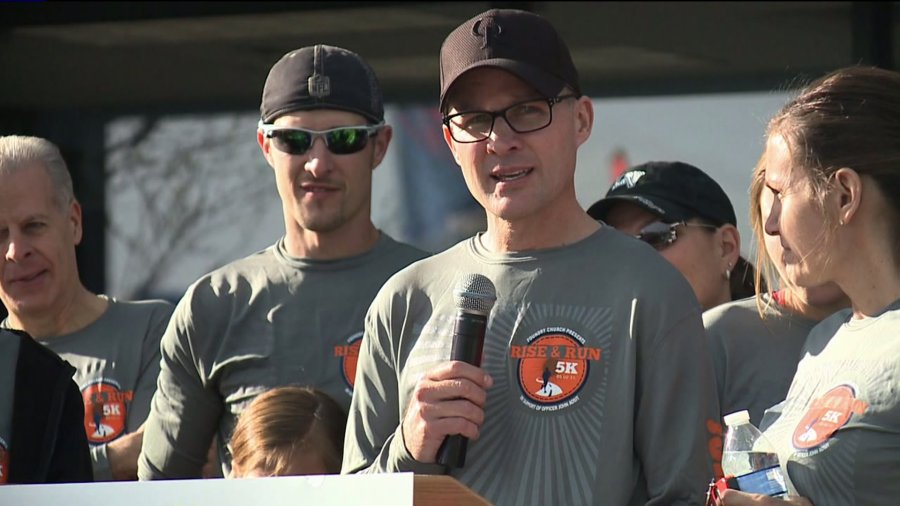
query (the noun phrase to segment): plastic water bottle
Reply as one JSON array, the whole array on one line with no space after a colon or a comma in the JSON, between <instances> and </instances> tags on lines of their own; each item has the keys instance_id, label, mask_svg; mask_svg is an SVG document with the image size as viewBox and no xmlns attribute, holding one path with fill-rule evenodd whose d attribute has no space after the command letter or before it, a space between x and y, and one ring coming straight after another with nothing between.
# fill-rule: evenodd
<instances>
[{"instance_id":1,"label":"plastic water bottle","mask_svg":"<svg viewBox=\"0 0 900 506\"><path fill-rule=\"evenodd\" d=\"M775 497L784 497L788 494L777 454L771 444L759 430L750 421L748 411L742 410L725 416L724 420L727 427L722 458L722 469L726 476L732 475L736 477L740 490L753 493L763 494Z\"/></svg>"}]
</instances>

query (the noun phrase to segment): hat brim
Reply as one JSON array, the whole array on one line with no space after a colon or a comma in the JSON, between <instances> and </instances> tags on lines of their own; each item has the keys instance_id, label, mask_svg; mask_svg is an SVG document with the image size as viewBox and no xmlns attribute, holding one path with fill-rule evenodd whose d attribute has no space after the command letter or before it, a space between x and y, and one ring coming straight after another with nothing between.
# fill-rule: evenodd
<instances>
[{"instance_id":1,"label":"hat brim","mask_svg":"<svg viewBox=\"0 0 900 506\"><path fill-rule=\"evenodd\" d=\"M372 124L376 124L384 121L383 115L380 118L369 112L361 109L336 103L330 103L327 101L311 101L307 99L287 104L279 109L269 113L267 117L262 117L263 123L271 124L280 117L287 114L305 111L325 109L330 110L338 110L345 111L357 114L363 117Z\"/></svg>"},{"instance_id":2,"label":"hat brim","mask_svg":"<svg viewBox=\"0 0 900 506\"><path fill-rule=\"evenodd\" d=\"M596 202L588 208L587 212L593 219L605 221L609 211L617 202L629 202L657 216L662 220L669 223L688 220L696 216L696 213L667 199L652 195L616 195L603 198Z\"/></svg>"},{"instance_id":3,"label":"hat brim","mask_svg":"<svg viewBox=\"0 0 900 506\"><path fill-rule=\"evenodd\" d=\"M494 58L477 61L459 72L445 88L440 99L440 111L444 111L446 100L453 86L462 76L471 71L478 68L491 67L503 69L515 75L533 87L545 97L552 97L557 95L567 84L564 80L533 65L520 61L503 58Z\"/></svg>"}]
</instances>

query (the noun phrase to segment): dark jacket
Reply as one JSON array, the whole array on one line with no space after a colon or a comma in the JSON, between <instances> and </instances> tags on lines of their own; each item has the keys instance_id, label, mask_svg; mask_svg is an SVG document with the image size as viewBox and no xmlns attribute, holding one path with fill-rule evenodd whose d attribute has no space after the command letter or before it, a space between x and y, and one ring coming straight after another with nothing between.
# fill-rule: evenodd
<instances>
[{"instance_id":1,"label":"dark jacket","mask_svg":"<svg viewBox=\"0 0 900 506\"><path fill-rule=\"evenodd\" d=\"M53 352L35 341L25 332L13 330L0 330L19 336L20 344L15 376L8 484L84 482L94 481L88 444L84 427L84 412L83 401L77 385L72 379L75 369Z\"/></svg>"}]
</instances>

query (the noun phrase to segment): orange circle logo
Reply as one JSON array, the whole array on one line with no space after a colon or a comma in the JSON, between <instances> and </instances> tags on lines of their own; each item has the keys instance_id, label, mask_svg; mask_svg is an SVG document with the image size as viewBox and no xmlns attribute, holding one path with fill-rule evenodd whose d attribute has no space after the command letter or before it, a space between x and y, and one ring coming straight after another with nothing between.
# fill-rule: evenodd
<instances>
[{"instance_id":1,"label":"orange circle logo","mask_svg":"<svg viewBox=\"0 0 900 506\"><path fill-rule=\"evenodd\" d=\"M103 444L114 440L124 433L127 410L127 404L133 398L133 392L129 391L123 392L116 383L106 380L99 380L82 387L82 393L85 409L84 425L89 443L94 444Z\"/></svg>"},{"instance_id":2,"label":"orange circle logo","mask_svg":"<svg viewBox=\"0 0 900 506\"><path fill-rule=\"evenodd\" d=\"M563 404L577 394L586 382L590 368L590 360L600 358L600 350L586 347L572 336L563 333L551 332L540 335L533 339L522 349L516 351L522 355L518 367L519 385L525 397L538 406L555 406Z\"/></svg>"},{"instance_id":3,"label":"orange circle logo","mask_svg":"<svg viewBox=\"0 0 900 506\"><path fill-rule=\"evenodd\" d=\"M347 386L347 392L352 395L354 386L360 346L362 341L363 331L353 335L346 340L346 344L335 346L334 355L340 358L340 366L342 370L344 380Z\"/></svg>"},{"instance_id":4,"label":"orange circle logo","mask_svg":"<svg viewBox=\"0 0 900 506\"><path fill-rule=\"evenodd\" d=\"M848 423L853 413L862 414L868 407L868 403L855 398L855 389L849 385L840 385L830 390L816 400L812 402L805 415L796 427L791 441L796 450L807 450L815 448L823 444L839 429Z\"/></svg>"}]
</instances>

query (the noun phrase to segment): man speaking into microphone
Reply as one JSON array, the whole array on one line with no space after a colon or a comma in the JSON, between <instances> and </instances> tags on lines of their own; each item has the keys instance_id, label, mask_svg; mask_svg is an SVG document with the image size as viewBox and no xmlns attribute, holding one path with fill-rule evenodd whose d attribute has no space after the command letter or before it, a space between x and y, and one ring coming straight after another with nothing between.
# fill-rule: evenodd
<instances>
[{"instance_id":1,"label":"man speaking into microphone","mask_svg":"<svg viewBox=\"0 0 900 506\"><path fill-rule=\"evenodd\" d=\"M718 434L706 424L719 416L712 364L705 346L700 307L687 281L649 246L592 219L577 202L574 183L577 149L589 138L594 118L591 100L583 95L567 46L546 19L526 11L492 9L463 23L446 38L440 53L443 135L472 195L486 211L487 230L398 272L381 288L367 314L345 442L342 473L385 472L448 473L496 505L700 504L710 476ZM454 335L459 333L457 296L461 279L470 274L482 275L496 287L496 300L487 323L481 360L452 360ZM450 435L469 439L465 459L442 458L441 447Z\"/></svg>"}]
</instances>

